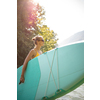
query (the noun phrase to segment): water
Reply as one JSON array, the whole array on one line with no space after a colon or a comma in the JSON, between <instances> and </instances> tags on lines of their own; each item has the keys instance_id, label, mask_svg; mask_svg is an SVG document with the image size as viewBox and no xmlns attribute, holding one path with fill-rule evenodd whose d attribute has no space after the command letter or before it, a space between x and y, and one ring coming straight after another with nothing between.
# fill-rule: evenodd
<instances>
[{"instance_id":1,"label":"water","mask_svg":"<svg viewBox=\"0 0 100 100\"><path fill-rule=\"evenodd\" d=\"M81 86L69 93L61 97L56 99L57 100L84 100L84 84L81 85Z\"/></svg>"}]
</instances>

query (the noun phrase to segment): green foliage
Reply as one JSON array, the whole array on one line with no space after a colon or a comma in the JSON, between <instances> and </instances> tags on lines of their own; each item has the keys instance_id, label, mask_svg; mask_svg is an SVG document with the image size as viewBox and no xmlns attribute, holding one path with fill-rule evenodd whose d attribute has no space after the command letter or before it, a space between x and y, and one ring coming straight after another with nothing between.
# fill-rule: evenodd
<instances>
[{"instance_id":1,"label":"green foliage","mask_svg":"<svg viewBox=\"0 0 100 100\"><path fill-rule=\"evenodd\" d=\"M43 53L47 51L51 50L57 46L57 40L59 39L56 39L56 34L57 36L56 32L55 34L53 30L49 30L51 29L46 26L48 25L42 25L44 26L39 26L40 31L39 34L39 35L43 36L45 43L44 41L44 46L40 49L44 52Z\"/></svg>"},{"instance_id":2,"label":"green foliage","mask_svg":"<svg viewBox=\"0 0 100 100\"><path fill-rule=\"evenodd\" d=\"M33 40L32 42L32 37L36 36L37 35L42 35L45 41L45 43L43 47L40 49L44 52L45 52L52 49L53 48L57 45L57 39L55 39L56 35L56 34L45 25L43 25L43 21L45 21L45 12L43 8L44 7L42 7L38 4L34 2L32 1L34 0L17 0L17 67L21 66L23 63L25 59L25 58L30 50L31 49L34 47Z\"/></svg>"},{"instance_id":3,"label":"green foliage","mask_svg":"<svg viewBox=\"0 0 100 100\"><path fill-rule=\"evenodd\" d=\"M36 26L43 23L41 22L44 18L45 11L44 10L40 5L35 3L31 0L17 0L17 67L18 67L23 64L24 60L31 48L35 47L34 46L33 42L31 41L32 37L35 37L33 36L38 35L38 26Z\"/></svg>"}]
</instances>

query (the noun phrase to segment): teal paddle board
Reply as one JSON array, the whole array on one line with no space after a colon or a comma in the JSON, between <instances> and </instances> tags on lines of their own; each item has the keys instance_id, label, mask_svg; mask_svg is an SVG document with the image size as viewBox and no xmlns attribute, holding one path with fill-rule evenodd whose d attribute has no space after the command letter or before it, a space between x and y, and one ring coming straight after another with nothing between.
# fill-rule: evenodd
<instances>
[{"instance_id":1,"label":"teal paddle board","mask_svg":"<svg viewBox=\"0 0 100 100\"><path fill-rule=\"evenodd\" d=\"M70 92L80 86L80 85L84 83L84 42L80 41L82 42L71 43L73 44L68 44L64 46L56 48L41 55L29 61L27 67L25 74L25 82L19 85L20 79L21 74L23 65L17 69L17 100L55 100L55 99L64 95Z\"/></svg>"}]
</instances>

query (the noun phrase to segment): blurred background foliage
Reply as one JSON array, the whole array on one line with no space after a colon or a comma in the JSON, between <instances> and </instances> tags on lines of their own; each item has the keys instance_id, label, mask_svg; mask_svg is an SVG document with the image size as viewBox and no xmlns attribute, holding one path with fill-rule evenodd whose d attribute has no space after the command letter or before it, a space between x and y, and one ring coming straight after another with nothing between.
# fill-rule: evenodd
<instances>
[{"instance_id":1,"label":"blurred background foliage","mask_svg":"<svg viewBox=\"0 0 100 100\"><path fill-rule=\"evenodd\" d=\"M33 2L33 0L17 0L17 68L22 65L26 57L30 50L30 49L34 48L34 45L32 39L34 36L39 35L43 36L44 40L45 40L44 45L41 49L43 53L52 49L56 47L57 45L57 41L58 39L56 38L57 34L57 32L56 34L53 30L49 30L51 29L46 25L42 23L46 20L45 16L45 12L44 8L37 3Z\"/></svg>"}]
</instances>

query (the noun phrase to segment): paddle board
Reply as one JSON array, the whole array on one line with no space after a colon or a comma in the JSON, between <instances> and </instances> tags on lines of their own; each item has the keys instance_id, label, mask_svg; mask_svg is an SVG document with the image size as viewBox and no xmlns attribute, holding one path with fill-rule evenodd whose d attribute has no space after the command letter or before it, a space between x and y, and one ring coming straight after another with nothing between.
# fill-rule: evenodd
<instances>
[{"instance_id":1,"label":"paddle board","mask_svg":"<svg viewBox=\"0 0 100 100\"><path fill-rule=\"evenodd\" d=\"M24 77L25 75L25 82L19 85L20 79L21 74L23 65L17 69L17 100L55 100L55 99L64 95L70 92L78 87L82 84L84 83L84 42L78 42L71 44L56 48L41 55L33 59L28 62L26 71Z\"/></svg>"}]
</instances>

